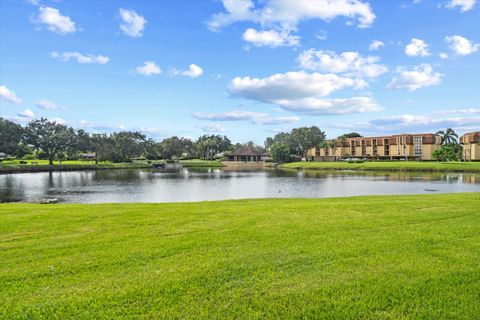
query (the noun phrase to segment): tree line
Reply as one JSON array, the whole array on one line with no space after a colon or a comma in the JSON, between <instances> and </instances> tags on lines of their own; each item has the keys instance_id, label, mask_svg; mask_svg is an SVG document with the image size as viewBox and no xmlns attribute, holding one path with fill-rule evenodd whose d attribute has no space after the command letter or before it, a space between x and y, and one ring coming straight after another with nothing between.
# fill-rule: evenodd
<instances>
[{"instance_id":1,"label":"tree line","mask_svg":"<svg viewBox=\"0 0 480 320\"><path fill-rule=\"evenodd\" d=\"M6 119L0 118L0 151L15 158L48 159L50 164L55 160L76 160L86 155L91 155L97 163L106 161L117 162L128 162L136 158L144 158L149 160L166 159L185 157L196 157L204 159L213 159L219 153L232 150L235 146L226 136L214 135L203 135L193 142L191 139L175 136L167 138L160 142L148 138L140 132L124 131L109 133L89 133L81 129L77 129L43 118L31 121L24 127Z\"/></svg>"}]
</instances>

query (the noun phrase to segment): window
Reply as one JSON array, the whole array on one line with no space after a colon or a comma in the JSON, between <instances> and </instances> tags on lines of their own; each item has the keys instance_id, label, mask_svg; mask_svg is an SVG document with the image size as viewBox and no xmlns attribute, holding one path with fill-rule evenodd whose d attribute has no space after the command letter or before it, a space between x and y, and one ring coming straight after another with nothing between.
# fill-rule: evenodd
<instances>
[{"instance_id":1,"label":"window","mask_svg":"<svg viewBox=\"0 0 480 320\"><path fill-rule=\"evenodd\" d=\"M414 142L414 155L418 157L421 157L423 152L422 136L414 136L413 140Z\"/></svg>"}]
</instances>

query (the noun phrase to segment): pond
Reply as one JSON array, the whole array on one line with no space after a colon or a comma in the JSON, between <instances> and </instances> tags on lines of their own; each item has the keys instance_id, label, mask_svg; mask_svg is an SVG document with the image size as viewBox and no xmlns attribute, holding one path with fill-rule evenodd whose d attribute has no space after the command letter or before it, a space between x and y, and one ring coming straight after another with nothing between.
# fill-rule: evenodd
<instances>
[{"instance_id":1,"label":"pond","mask_svg":"<svg viewBox=\"0 0 480 320\"><path fill-rule=\"evenodd\" d=\"M276 170L232 171L217 169L188 169L184 168L170 171L140 170L116 170L10 174L0 175L0 202L36 202L53 198L65 203L169 202L255 198L300 197L311 198L366 195L401 194L447 193L456 192L480 192L480 175L456 173L357 172L293 171Z\"/></svg>"}]
</instances>

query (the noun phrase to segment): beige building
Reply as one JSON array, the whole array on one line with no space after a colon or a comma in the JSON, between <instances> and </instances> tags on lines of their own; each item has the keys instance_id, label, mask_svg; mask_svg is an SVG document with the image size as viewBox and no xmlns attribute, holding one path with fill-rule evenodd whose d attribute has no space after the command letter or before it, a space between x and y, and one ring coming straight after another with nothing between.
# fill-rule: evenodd
<instances>
[{"instance_id":1,"label":"beige building","mask_svg":"<svg viewBox=\"0 0 480 320\"><path fill-rule=\"evenodd\" d=\"M463 146L463 157L462 155L463 160L468 161L480 161L480 132L470 132L460 137L460 142Z\"/></svg>"},{"instance_id":2,"label":"beige building","mask_svg":"<svg viewBox=\"0 0 480 320\"><path fill-rule=\"evenodd\" d=\"M351 138L331 140L325 141L328 146L312 148L308 151L307 160L312 161L335 161L343 158L363 158L383 160L403 159L408 160L433 160L433 152L441 147L441 137L435 134L428 133L424 134L404 134L388 136Z\"/></svg>"}]
</instances>

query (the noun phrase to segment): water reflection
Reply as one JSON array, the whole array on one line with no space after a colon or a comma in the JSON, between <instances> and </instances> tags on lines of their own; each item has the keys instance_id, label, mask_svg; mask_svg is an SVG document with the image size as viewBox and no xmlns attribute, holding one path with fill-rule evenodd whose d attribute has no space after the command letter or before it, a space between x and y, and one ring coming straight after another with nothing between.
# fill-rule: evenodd
<instances>
[{"instance_id":1,"label":"water reflection","mask_svg":"<svg viewBox=\"0 0 480 320\"><path fill-rule=\"evenodd\" d=\"M305 197L309 198L376 194L410 194L440 192L480 192L480 174L446 173L377 172L301 171L269 170L231 171L207 168L191 169L184 168L164 171L146 170L118 170L36 173L0 175L0 202L12 202L16 201L35 202L48 198L56 198L63 202L86 203L111 202L157 202L210 200L277 197Z\"/></svg>"}]
</instances>

